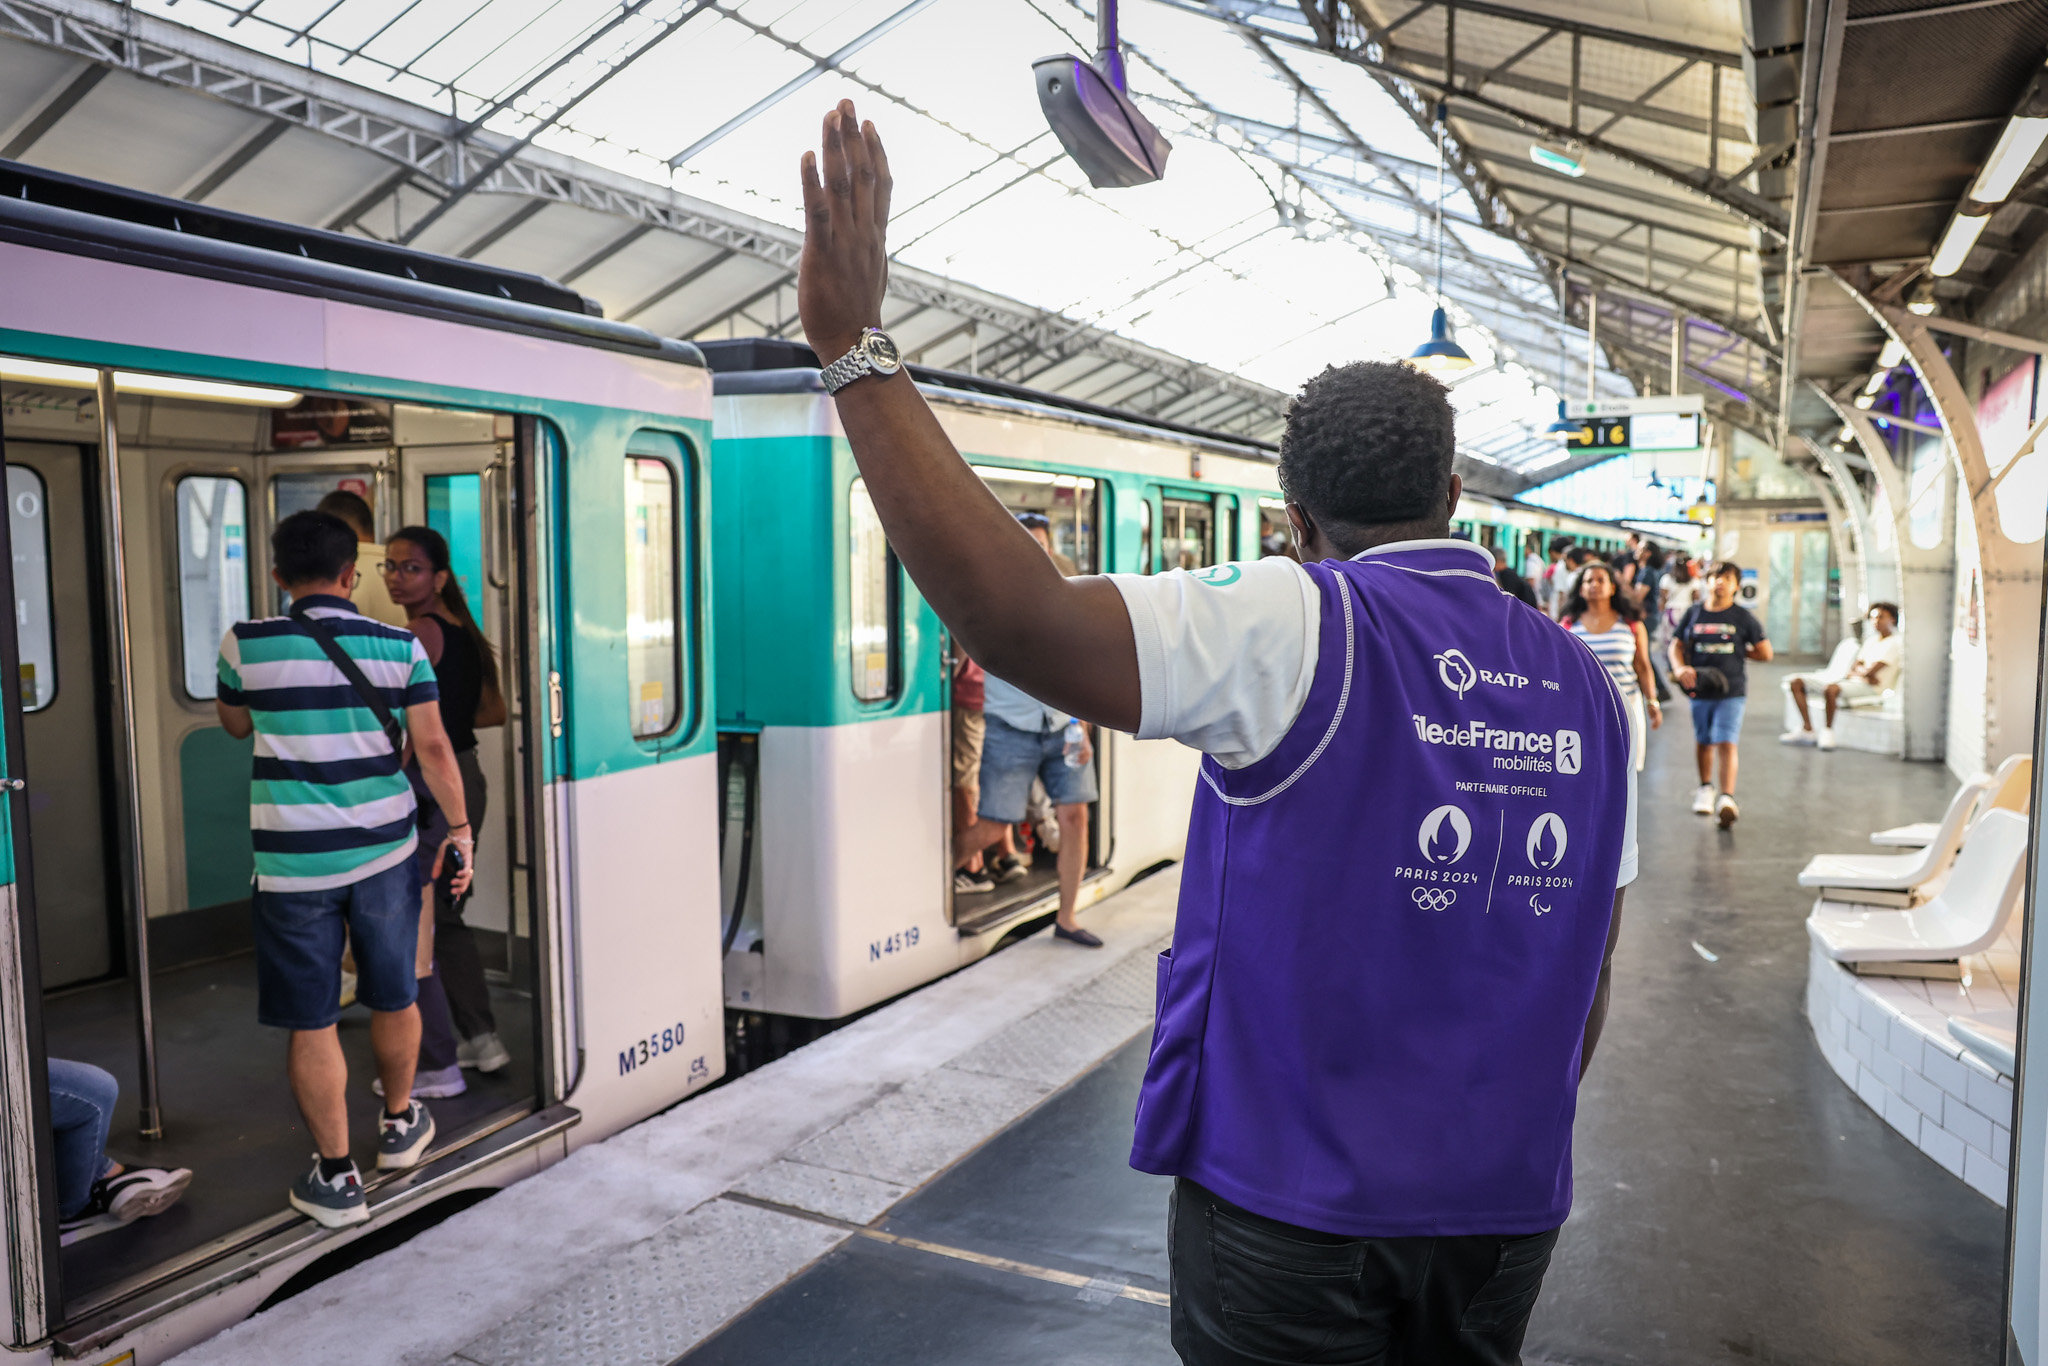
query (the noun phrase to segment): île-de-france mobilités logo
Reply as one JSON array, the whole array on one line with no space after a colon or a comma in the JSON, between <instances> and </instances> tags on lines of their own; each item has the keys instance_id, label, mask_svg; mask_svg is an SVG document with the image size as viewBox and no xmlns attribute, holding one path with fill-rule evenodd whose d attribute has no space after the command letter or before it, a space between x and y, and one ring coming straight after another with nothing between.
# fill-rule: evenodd
<instances>
[{"instance_id":1,"label":"\u00eele-de-france mobilit\u00e9s logo","mask_svg":"<svg viewBox=\"0 0 2048 1366\"><path fill-rule=\"evenodd\" d=\"M1479 681L1479 671L1459 649L1451 648L1434 656L1440 681L1460 699Z\"/></svg>"}]
</instances>

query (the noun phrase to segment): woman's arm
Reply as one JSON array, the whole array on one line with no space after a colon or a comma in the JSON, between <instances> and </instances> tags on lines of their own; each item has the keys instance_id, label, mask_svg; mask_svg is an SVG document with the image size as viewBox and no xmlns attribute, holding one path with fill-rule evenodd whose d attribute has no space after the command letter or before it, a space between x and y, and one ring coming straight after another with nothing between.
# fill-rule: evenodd
<instances>
[{"instance_id":1,"label":"woman's arm","mask_svg":"<svg viewBox=\"0 0 2048 1366\"><path fill-rule=\"evenodd\" d=\"M408 626L419 640L430 662L437 667L445 646L444 635L439 620L429 614L409 619Z\"/></svg>"},{"instance_id":2,"label":"woman's arm","mask_svg":"<svg viewBox=\"0 0 2048 1366\"><path fill-rule=\"evenodd\" d=\"M1647 631L1641 622L1631 622L1630 626L1635 643L1633 667L1653 729L1661 725L1661 704L1657 701L1655 679L1650 665Z\"/></svg>"}]
</instances>

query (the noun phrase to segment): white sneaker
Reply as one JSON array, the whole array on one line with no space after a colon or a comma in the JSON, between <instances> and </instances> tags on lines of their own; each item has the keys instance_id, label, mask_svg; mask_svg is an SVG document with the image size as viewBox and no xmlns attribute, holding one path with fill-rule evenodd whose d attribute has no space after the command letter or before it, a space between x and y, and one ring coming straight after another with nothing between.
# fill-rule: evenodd
<instances>
[{"instance_id":1,"label":"white sneaker","mask_svg":"<svg viewBox=\"0 0 2048 1366\"><path fill-rule=\"evenodd\" d=\"M1782 733L1779 738L1780 743L1790 745L1806 745L1815 743L1815 735L1813 731L1802 729L1793 729Z\"/></svg>"},{"instance_id":2,"label":"white sneaker","mask_svg":"<svg viewBox=\"0 0 2048 1366\"><path fill-rule=\"evenodd\" d=\"M1836 741L1834 731L1830 726L1819 730L1817 742L1817 748L1822 751L1833 751L1836 747Z\"/></svg>"},{"instance_id":3,"label":"white sneaker","mask_svg":"<svg viewBox=\"0 0 2048 1366\"><path fill-rule=\"evenodd\" d=\"M1733 796L1723 793L1719 799L1715 814L1721 828L1725 830L1732 826L1739 817L1739 810Z\"/></svg>"},{"instance_id":4,"label":"white sneaker","mask_svg":"<svg viewBox=\"0 0 2048 1366\"><path fill-rule=\"evenodd\" d=\"M496 1072L509 1064L511 1057L508 1049L494 1032L488 1032L461 1042L457 1049L457 1060L460 1067L474 1069L487 1074Z\"/></svg>"},{"instance_id":5,"label":"white sneaker","mask_svg":"<svg viewBox=\"0 0 2048 1366\"><path fill-rule=\"evenodd\" d=\"M1714 810L1715 790L1711 783L1703 783L1697 789L1691 807L1693 814L1710 815Z\"/></svg>"}]
</instances>

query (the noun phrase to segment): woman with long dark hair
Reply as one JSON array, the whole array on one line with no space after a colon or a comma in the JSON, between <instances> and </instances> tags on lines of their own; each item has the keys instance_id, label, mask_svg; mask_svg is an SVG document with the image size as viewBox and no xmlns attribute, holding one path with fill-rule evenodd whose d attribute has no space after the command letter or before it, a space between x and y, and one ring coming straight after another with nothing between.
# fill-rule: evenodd
<instances>
[{"instance_id":1,"label":"woman with long dark hair","mask_svg":"<svg viewBox=\"0 0 2048 1366\"><path fill-rule=\"evenodd\" d=\"M1607 669L1621 691L1630 716L1634 767L1641 772L1646 760L1647 729L1661 727L1661 707L1655 696L1655 680L1650 668L1647 637L1637 605L1622 590L1611 567L1595 559L1580 573L1566 602L1560 623L1584 641Z\"/></svg>"},{"instance_id":2,"label":"woman with long dark hair","mask_svg":"<svg viewBox=\"0 0 2048 1366\"><path fill-rule=\"evenodd\" d=\"M451 565L448 543L440 533L425 526L406 526L387 541L386 582L393 601L408 612L408 623L434 666L440 690L440 710L463 780L472 839L481 835L486 811L487 787L476 753L476 729L503 724L506 711L493 648L477 623ZM473 933L462 918L462 907L432 888L433 973L443 987L454 1028L462 1036L451 1060L434 1059L441 1071L453 1069L457 1091L463 1066L491 1073L507 1065L511 1056L498 1036L484 971ZM439 844L430 827L445 820L429 798L421 799L422 847Z\"/></svg>"}]
</instances>

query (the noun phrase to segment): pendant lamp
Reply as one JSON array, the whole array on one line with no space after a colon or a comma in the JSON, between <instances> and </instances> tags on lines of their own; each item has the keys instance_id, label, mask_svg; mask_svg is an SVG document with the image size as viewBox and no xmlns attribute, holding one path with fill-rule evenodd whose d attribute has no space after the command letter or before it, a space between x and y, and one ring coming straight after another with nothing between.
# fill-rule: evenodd
<instances>
[{"instance_id":1,"label":"pendant lamp","mask_svg":"<svg viewBox=\"0 0 2048 1366\"><path fill-rule=\"evenodd\" d=\"M1410 354L1410 363L1417 368L1432 373L1452 373L1470 368L1474 363L1472 358L1450 335L1447 314L1443 304L1444 213L1445 201L1445 105L1439 101L1437 109L1439 166L1436 220L1436 294L1438 302L1433 314L1429 338Z\"/></svg>"}]
</instances>

